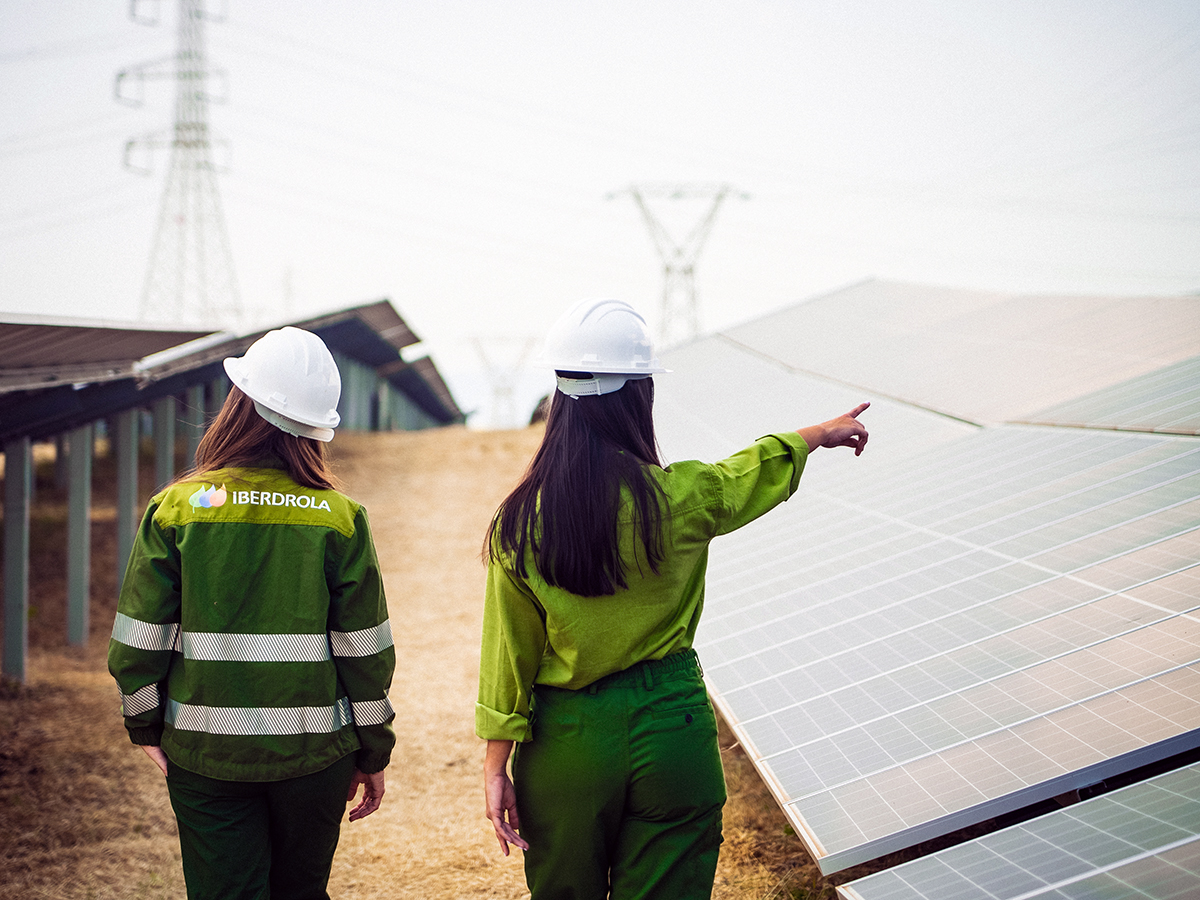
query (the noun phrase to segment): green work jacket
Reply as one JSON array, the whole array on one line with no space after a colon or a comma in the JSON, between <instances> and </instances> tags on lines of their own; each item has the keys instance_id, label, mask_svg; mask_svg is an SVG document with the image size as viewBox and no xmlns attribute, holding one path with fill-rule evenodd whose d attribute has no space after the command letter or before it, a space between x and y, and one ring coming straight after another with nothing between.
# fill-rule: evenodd
<instances>
[{"instance_id":1,"label":"green work jacket","mask_svg":"<svg viewBox=\"0 0 1200 900\"><path fill-rule=\"evenodd\" d=\"M665 494L667 507L663 530L665 557L656 575L645 565L632 524L631 508L627 505L619 521L619 539L629 587L609 596L583 597L547 584L536 571L531 554L526 557L527 578L519 576L511 562L503 559L489 564L486 587L476 726L479 738L522 741L533 739L529 717L534 684L575 690L644 660L658 659L691 647L703 606L708 546L712 539L741 527L789 498L795 492L809 451L805 441L795 432L767 436L727 459L711 464L687 460L653 472Z\"/></svg>"},{"instance_id":2,"label":"green work jacket","mask_svg":"<svg viewBox=\"0 0 1200 900\"><path fill-rule=\"evenodd\" d=\"M282 469L266 466L209 471L202 482L177 483L153 497L141 522L122 587L108 655L109 669L120 689L125 723L134 744L159 745L175 765L210 778L238 781L271 781L311 774L354 752L358 769L369 774L386 768L395 739L388 695L395 658L382 581L365 509L339 492L300 487Z\"/></svg>"}]
</instances>

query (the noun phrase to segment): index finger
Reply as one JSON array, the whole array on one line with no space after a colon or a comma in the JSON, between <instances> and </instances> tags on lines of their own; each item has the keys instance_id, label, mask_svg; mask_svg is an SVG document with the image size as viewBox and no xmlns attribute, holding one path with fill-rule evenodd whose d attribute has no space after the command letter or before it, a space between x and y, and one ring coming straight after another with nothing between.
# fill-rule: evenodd
<instances>
[{"instance_id":1,"label":"index finger","mask_svg":"<svg viewBox=\"0 0 1200 900\"><path fill-rule=\"evenodd\" d=\"M846 415L852 418L855 418L870 406L870 401L862 403Z\"/></svg>"}]
</instances>

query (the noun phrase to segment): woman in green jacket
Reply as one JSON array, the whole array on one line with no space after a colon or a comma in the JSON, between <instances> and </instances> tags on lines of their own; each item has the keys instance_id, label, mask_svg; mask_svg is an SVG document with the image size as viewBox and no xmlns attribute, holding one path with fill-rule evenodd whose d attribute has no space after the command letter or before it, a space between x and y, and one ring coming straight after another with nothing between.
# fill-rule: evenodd
<instances>
[{"instance_id":1,"label":"woman in green jacket","mask_svg":"<svg viewBox=\"0 0 1200 900\"><path fill-rule=\"evenodd\" d=\"M597 898L683 900L710 896L718 853L725 791L715 721L692 644L702 608L708 543L767 512L794 492L808 455L819 447L865 448L868 431L856 420L867 404L829 422L766 437L719 463L681 462L665 468L659 459L652 416L653 374L665 371L655 359L643 320L630 306L616 301L584 301L564 315L549 333L544 361L556 370L557 382L543 440L524 477L495 513L485 548L488 565L476 730L487 742L484 799L501 848L522 847L532 900Z\"/></svg>"},{"instance_id":2,"label":"woman in green jacket","mask_svg":"<svg viewBox=\"0 0 1200 900\"><path fill-rule=\"evenodd\" d=\"M381 576L364 508L337 491L324 449L338 422L340 380L334 360L319 336L288 327L269 333L224 366L235 385L197 449L195 469L153 497L141 523L125 576L109 651L109 669L118 682L128 735L162 769L178 823L188 898L324 898L345 806L363 784L363 798L349 813L352 822L377 810L384 794L384 773L395 741L388 692L395 659Z\"/></svg>"}]
</instances>

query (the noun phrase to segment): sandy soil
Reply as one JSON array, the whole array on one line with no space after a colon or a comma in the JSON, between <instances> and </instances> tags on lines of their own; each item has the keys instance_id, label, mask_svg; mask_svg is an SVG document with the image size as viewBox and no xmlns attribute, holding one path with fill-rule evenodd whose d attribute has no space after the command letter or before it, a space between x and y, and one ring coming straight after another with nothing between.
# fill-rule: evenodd
<instances>
[{"instance_id":1,"label":"sandy soil","mask_svg":"<svg viewBox=\"0 0 1200 900\"><path fill-rule=\"evenodd\" d=\"M398 712L399 742L388 771L385 804L374 816L344 827L329 892L343 898L401 898L526 897L519 854L502 857L483 813L481 787L482 745L472 731L484 567L478 558L482 535L498 502L519 476L540 438L540 431L482 432L453 428L417 433L339 434L332 447L348 492L367 506L384 570L398 661L391 697ZM104 656L114 608L111 516L105 511L104 465L98 461L93 570L92 638L85 649L62 646L61 561L50 556L37 562L31 661L25 686L5 685L0 693L0 898L152 898L185 896L173 818L161 776L123 734L115 689L104 668ZM715 894L716 898L833 897L728 733L723 742L731 799L726 811L726 840ZM55 535L59 519L53 491L43 491L45 528Z\"/></svg>"}]
</instances>

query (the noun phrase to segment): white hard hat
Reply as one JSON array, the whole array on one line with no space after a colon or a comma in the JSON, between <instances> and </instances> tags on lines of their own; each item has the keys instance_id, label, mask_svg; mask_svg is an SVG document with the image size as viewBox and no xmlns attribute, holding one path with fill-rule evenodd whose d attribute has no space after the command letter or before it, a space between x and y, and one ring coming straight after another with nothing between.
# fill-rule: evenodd
<instances>
[{"instance_id":1,"label":"white hard hat","mask_svg":"<svg viewBox=\"0 0 1200 900\"><path fill-rule=\"evenodd\" d=\"M322 340L313 333L289 326L269 332L252 344L243 356L224 359L224 368L234 385L253 400L257 412L265 419L286 433L328 442L333 438L333 430L341 420L336 408L340 395L340 375L332 355Z\"/></svg>"},{"instance_id":2,"label":"white hard hat","mask_svg":"<svg viewBox=\"0 0 1200 900\"><path fill-rule=\"evenodd\" d=\"M629 380L669 371L661 366L654 352L645 320L633 307L623 301L608 299L580 301L561 316L548 332L539 365L562 372L587 374L583 379L558 375L558 390L571 397L607 394L618 390Z\"/></svg>"}]
</instances>

